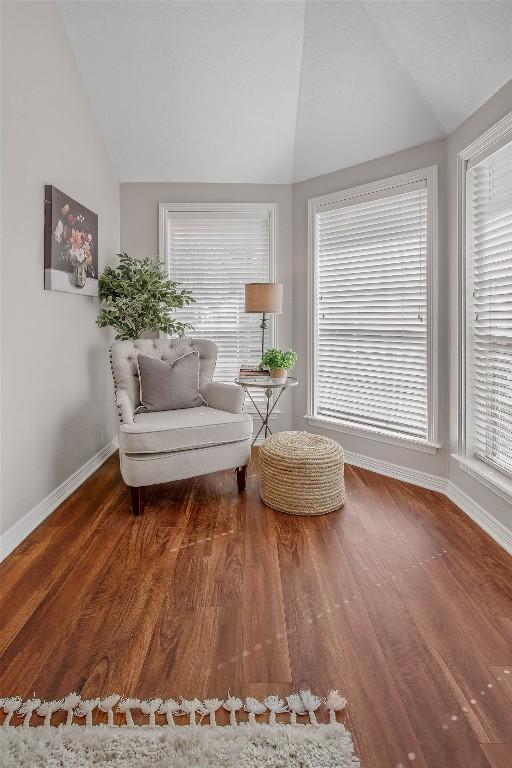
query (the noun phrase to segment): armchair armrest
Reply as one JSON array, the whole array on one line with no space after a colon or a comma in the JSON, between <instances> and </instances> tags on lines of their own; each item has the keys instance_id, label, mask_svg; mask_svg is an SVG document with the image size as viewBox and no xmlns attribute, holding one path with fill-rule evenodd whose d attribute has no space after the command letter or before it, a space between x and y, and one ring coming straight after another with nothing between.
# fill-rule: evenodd
<instances>
[{"instance_id":1,"label":"armchair armrest","mask_svg":"<svg viewBox=\"0 0 512 768\"><path fill-rule=\"evenodd\" d=\"M122 423L134 423L134 414L131 402L127 392L123 389L119 389L115 391L114 397L118 412L120 421Z\"/></svg>"},{"instance_id":2,"label":"armchair armrest","mask_svg":"<svg viewBox=\"0 0 512 768\"><path fill-rule=\"evenodd\" d=\"M242 413L245 396L243 388L234 384L226 384L218 382L210 382L201 389L200 392L209 407L233 413Z\"/></svg>"}]
</instances>

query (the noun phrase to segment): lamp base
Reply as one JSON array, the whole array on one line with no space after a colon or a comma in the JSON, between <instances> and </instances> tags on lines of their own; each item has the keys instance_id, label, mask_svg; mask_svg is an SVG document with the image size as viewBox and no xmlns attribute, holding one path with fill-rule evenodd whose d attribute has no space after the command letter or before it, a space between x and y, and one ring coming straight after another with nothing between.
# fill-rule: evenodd
<instances>
[{"instance_id":1,"label":"lamp base","mask_svg":"<svg viewBox=\"0 0 512 768\"><path fill-rule=\"evenodd\" d=\"M264 342L265 330L266 330L268 326L268 322L265 311L262 314L262 321L260 327L262 331L261 350L261 357L263 357L264 351Z\"/></svg>"}]
</instances>

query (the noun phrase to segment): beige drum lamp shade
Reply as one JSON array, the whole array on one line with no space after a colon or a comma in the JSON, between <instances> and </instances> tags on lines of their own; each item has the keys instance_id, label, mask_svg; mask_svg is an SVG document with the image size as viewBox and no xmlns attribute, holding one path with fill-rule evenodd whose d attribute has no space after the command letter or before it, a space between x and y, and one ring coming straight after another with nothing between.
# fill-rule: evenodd
<instances>
[{"instance_id":1,"label":"beige drum lamp shade","mask_svg":"<svg viewBox=\"0 0 512 768\"><path fill-rule=\"evenodd\" d=\"M262 313L262 321L260 327L262 332L261 347L261 351L262 357L264 352L264 339L268 321L267 322L266 314L279 314L282 312L283 290L283 284L279 283L250 283L245 285L245 312L250 313Z\"/></svg>"},{"instance_id":2,"label":"beige drum lamp shade","mask_svg":"<svg viewBox=\"0 0 512 768\"><path fill-rule=\"evenodd\" d=\"M283 284L279 283L250 283L245 285L245 312L252 313L280 314L282 311L283 289Z\"/></svg>"}]
</instances>

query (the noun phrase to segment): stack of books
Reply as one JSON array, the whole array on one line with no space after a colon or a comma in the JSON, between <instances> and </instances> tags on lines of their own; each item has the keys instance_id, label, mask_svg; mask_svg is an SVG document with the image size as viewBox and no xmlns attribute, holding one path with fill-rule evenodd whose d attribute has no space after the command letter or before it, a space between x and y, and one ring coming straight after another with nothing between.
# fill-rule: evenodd
<instances>
[{"instance_id":1,"label":"stack of books","mask_svg":"<svg viewBox=\"0 0 512 768\"><path fill-rule=\"evenodd\" d=\"M242 365L240 368L239 378L269 377L269 373L268 369L262 369L258 367L254 366L246 365Z\"/></svg>"}]
</instances>

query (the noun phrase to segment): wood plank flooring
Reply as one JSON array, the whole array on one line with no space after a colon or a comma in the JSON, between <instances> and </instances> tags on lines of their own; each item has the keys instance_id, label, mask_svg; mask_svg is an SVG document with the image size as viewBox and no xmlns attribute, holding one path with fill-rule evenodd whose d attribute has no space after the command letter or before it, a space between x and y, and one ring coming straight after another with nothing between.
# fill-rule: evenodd
<instances>
[{"instance_id":1,"label":"wood plank flooring","mask_svg":"<svg viewBox=\"0 0 512 768\"><path fill-rule=\"evenodd\" d=\"M235 472L225 472L149 489L144 517L131 516L129 495L120 478L116 455L111 458L0 565L0 694L55 698L75 690L87 697L115 692L137 696L208 696L285 694L308 686L321 694L336 686L350 699L346 719L364 768L510 768L512 761L512 559L442 495L361 470L346 466L347 503L339 513L311 518L287 516L265 507L259 499L257 450L248 473L248 492L237 495Z\"/></svg>"}]
</instances>

